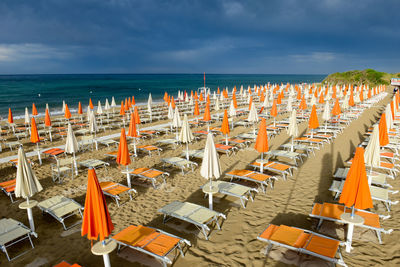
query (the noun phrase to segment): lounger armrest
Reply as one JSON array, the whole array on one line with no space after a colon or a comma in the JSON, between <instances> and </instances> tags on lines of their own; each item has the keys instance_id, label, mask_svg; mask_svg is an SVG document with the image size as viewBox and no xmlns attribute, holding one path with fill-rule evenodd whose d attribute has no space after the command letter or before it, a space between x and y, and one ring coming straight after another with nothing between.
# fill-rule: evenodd
<instances>
[{"instance_id":1,"label":"lounger armrest","mask_svg":"<svg viewBox=\"0 0 400 267\"><path fill-rule=\"evenodd\" d=\"M222 219L226 219L226 215L222 213L219 213L218 216L224 218Z\"/></svg>"}]
</instances>

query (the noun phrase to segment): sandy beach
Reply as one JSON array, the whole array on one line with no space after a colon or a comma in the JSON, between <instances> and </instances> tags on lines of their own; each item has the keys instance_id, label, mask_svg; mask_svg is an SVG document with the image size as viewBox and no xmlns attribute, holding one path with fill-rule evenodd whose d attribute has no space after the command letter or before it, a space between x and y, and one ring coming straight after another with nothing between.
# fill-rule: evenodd
<instances>
[{"instance_id":1,"label":"sandy beach","mask_svg":"<svg viewBox=\"0 0 400 267\"><path fill-rule=\"evenodd\" d=\"M185 257L179 257L172 266L328 266L327 262L310 257L304 256L279 248L273 249L267 257L265 253L266 244L257 240L257 236L271 223L282 224L315 230L316 222L308 216L314 202L333 202L332 193L328 191L335 170L346 165L344 161L350 159L357 145L364 139L364 135L369 127L378 120L382 107L390 101L392 95L390 92L386 98L373 107L363 112L361 116L350 124L331 144L327 144L305 159L303 164L286 181L280 178L265 194L261 192L256 194L254 202L249 201L246 208L242 208L238 199L216 195L214 199L214 209L227 215L227 219L223 222L221 230L213 229L208 242L194 226L178 220L172 220L166 224L162 224L162 215L156 211L161 207L175 200L192 202L208 207L208 201L200 189L207 181L199 175L199 168L183 176L177 168L165 168L171 174L166 183L158 189L154 189L151 184L133 180L133 186L138 192L133 201L127 202L119 208L112 199L107 197L108 208L115 228L114 234L130 225L146 225L158 228L189 240L193 244L186 252ZM91 242L80 235L80 226L64 231L60 223L47 215L43 215L36 207L33 211L39 238L32 239L36 248L9 264L2 255L1 266L51 266L63 260L85 266L102 266L102 257L94 256L90 251ZM400 266L399 252L400 246L398 242L400 219L398 215L400 205L394 205L390 213L391 217L381 223L384 229L395 229L391 235L383 235L383 244L379 244L373 231L356 229L353 241L354 250L350 255L342 250L344 261L350 266ZM51 159L44 159L43 165L35 164L33 168L44 189L33 198L40 201L56 195L62 195L72 198L84 206L87 178L87 169L80 168L78 177L73 180L69 178L62 184L53 183L51 176ZM100 181L112 181L126 184L126 177L112 158L107 158L104 154L113 149L100 145L100 149L78 154L80 160L92 158L104 160L110 163L110 168L95 170ZM253 160L259 158L259 153L254 151L254 142L250 147L242 149L236 154L229 156L221 154L220 161L223 174L231 170L245 168ZM119 255L115 252L110 254L112 266L160 266L160 264L150 257L125 249ZM152 157L142 154L133 160L129 168L154 167L162 170L160 159L164 157L179 156L186 147L182 145L175 149L171 147L164 147L160 155L153 153ZM27 224L26 212L17 208L21 200L11 204L8 197L2 194L0 198L0 205L5 208L0 210L0 217L10 217ZM319 232L341 240L345 240L345 226L338 224L325 222ZM290 138L284 130L268 141L271 149L277 148L282 144L289 142ZM0 170L0 182L14 178L16 169L9 164L2 164ZM174 133L145 140L142 144L155 144L158 140L175 137ZM389 214L381 203L374 202L375 206L373 211L379 214ZM205 144L205 137L190 145L190 149L203 149ZM253 129L240 126L231 131L230 137ZM307 120L299 124L300 135L307 130ZM397 190L400 186L400 181L395 179L388 182ZM10 152L2 152L2 157L15 155L16 151ZM63 140L51 143L51 147L64 144ZM225 138L221 135L217 135L214 141L219 142ZM288 114L280 114L277 119L287 118ZM116 133L120 130L114 130L100 135ZM222 175L221 180L228 180L228 176ZM221 126L219 121L210 126ZM392 199L397 200L399 195L393 195ZM207 129L203 126L192 130ZM164 123L168 121L161 121L154 124ZM201 160L195 160L201 166ZM244 183L251 186L255 184Z\"/></svg>"}]
</instances>

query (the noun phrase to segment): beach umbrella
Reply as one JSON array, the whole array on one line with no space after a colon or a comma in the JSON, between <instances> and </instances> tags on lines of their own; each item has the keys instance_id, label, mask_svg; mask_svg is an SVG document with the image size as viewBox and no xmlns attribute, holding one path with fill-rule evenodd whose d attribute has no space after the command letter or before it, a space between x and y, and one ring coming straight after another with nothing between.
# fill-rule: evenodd
<instances>
[{"instance_id":1,"label":"beach umbrella","mask_svg":"<svg viewBox=\"0 0 400 267\"><path fill-rule=\"evenodd\" d=\"M287 108L287 111L291 112L293 109L293 97L290 95L289 94L286 110Z\"/></svg>"},{"instance_id":2,"label":"beach umbrella","mask_svg":"<svg viewBox=\"0 0 400 267\"><path fill-rule=\"evenodd\" d=\"M386 119L387 128L388 132L389 130L394 128L392 112L390 105L391 104L387 104L385 109Z\"/></svg>"},{"instance_id":3,"label":"beach umbrella","mask_svg":"<svg viewBox=\"0 0 400 267\"><path fill-rule=\"evenodd\" d=\"M129 187L131 187L130 176L128 166L131 162L128 146L126 138L125 128L122 128L121 131L120 140L118 148L117 159L116 157L116 162L121 165L126 166L127 182Z\"/></svg>"},{"instance_id":4,"label":"beach umbrella","mask_svg":"<svg viewBox=\"0 0 400 267\"><path fill-rule=\"evenodd\" d=\"M95 138L96 137L96 133L98 130L98 128L95 115L94 112L91 112L90 118L89 121L89 129L90 133L94 133Z\"/></svg>"},{"instance_id":5,"label":"beach umbrella","mask_svg":"<svg viewBox=\"0 0 400 267\"><path fill-rule=\"evenodd\" d=\"M224 111L224 116L222 122L221 130L222 134L225 134L226 140L226 145L228 145L228 135L230 132L228 117L228 114L226 108Z\"/></svg>"},{"instance_id":6,"label":"beach umbrella","mask_svg":"<svg viewBox=\"0 0 400 267\"><path fill-rule=\"evenodd\" d=\"M274 99L273 104L271 108L270 114L274 119L274 124L273 124L275 128L276 122L276 117L278 114L277 105L277 101L278 100Z\"/></svg>"},{"instance_id":7,"label":"beach umbrella","mask_svg":"<svg viewBox=\"0 0 400 267\"><path fill-rule=\"evenodd\" d=\"M100 100L98 102L97 110L97 114L103 114L103 111Z\"/></svg>"},{"instance_id":8,"label":"beach umbrella","mask_svg":"<svg viewBox=\"0 0 400 267\"><path fill-rule=\"evenodd\" d=\"M232 101L235 108L236 110L238 106L237 103L236 94L235 92L232 96Z\"/></svg>"},{"instance_id":9,"label":"beach umbrella","mask_svg":"<svg viewBox=\"0 0 400 267\"><path fill-rule=\"evenodd\" d=\"M92 111L91 110L89 106L87 106L86 117L87 121L89 121L91 116Z\"/></svg>"},{"instance_id":10,"label":"beach umbrella","mask_svg":"<svg viewBox=\"0 0 400 267\"><path fill-rule=\"evenodd\" d=\"M27 125L29 125L30 121L30 118L28 109L26 106L25 111L24 124Z\"/></svg>"},{"instance_id":11,"label":"beach umbrella","mask_svg":"<svg viewBox=\"0 0 400 267\"><path fill-rule=\"evenodd\" d=\"M174 114L174 113L171 103L169 103L168 109L168 113L167 118L171 120L173 120ZM172 123L170 124L171 128L171 132L172 130Z\"/></svg>"},{"instance_id":12,"label":"beach umbrella","mask_svg":"<svg viewBox=\"0 0 400 267\"><path fill-rule=\"evenodd\" d=\"M365 164L370 167L370 174L371 174L373 166L377 168L380 167L380 156L379 135L379 125L375 124L367 146L365 150L364 156L365 160ZM369 181L369 185L371 183L370 179Z\"/></svg>"},{"instance_id":13,"label":"beach umbrella","mask_svg":"<svg viewBox=\"0 0 400 267\"><path fill-rule=\"evenodd\" d=\"M329 101L326 101L325 103L324 110L322 116L322 118L325 122L325 129L327 129L327 124L331 117L330 110Z\"/></svg>"},{"instance_id":14,"label":"beach umbrella","mask_svg":"<svg viewBox=\"0 0 400 267\"><path fill-rule=\"evenodd\" d=\"M194 137L190 129L190 127L187 116L185 113L184 118L179 136L179 141L186 144L186 157L188 161L189 159L189 150L188 143L192 142L194 139Z\"/></svg>"},{"instance_id":15,"label":"beach umbrella","mask_svg":"<svg viewBox=\"0 0 400 267\"><path fill-rule=\"evenodd\" d=\"M357 147L350 169L345 180L339 202L343 204L347 207L352 208L351 214L347 213L342 214L341 219L349 224L346 243L346 251L349 252L351 251L351 243L354 226L354 223L363 223L363 218L355 214L354 213L355 209L365 209L372 208L373 206L372 200L365 167L364 156L365 150L361 147Z\"/></svg>"},{"instance_id":16,"label":"beach umbrella","mask_svg":"<svg viewBox=\"0 0 400 267\"><path fill-rule=\"evenodd\" d=\"M265 99L264 97L263 105L261 105L265 108L268 108L270 104L269 102L268 95L268 90L266 93Z\"/></svg>"},{"instance_id":17,"label":"beach umbrella","mask_svg":"<svg viewBox=\"0 0 400 267\"><path fill-rule=\"evenodd\" d=\"M45 126L49 127L49 136L51 143L52 141L52 136L51 125L52 125L50 116L49 111L48 107L47 109L46 107L45 114L45 118L44 122Z\"/></svg>"},{"instance_id":18,"label":"beach umbrella","mask_svg":"<svg viewBox=\"0 0 400 267\"><path fill-rule=\"evenodd\" d=\"M255 125L258 121L259 120L258 117L257 112L255 108L255 104L253 102L251 106L251 107L247 120L252 123L253 123L253 129L254 135L256 131L255 129Z\"/></svg>"},{"instance_id":19,"label":"beach umbrella","mask_svg":"<svg viewBox=\"0 0 400 267\"><path fill-rule=\"evenodd\" d=\"M341 114L341 110L339 102L339 100L340 99L336 98L335 103L332 110L332 115L335 116L339 116Z\"/></svg>"},{"instance_id":20,"label":"beach umbrella","mask_svg":"<svg viewBox=\"0 0 400 267\"><path fill-rule=\"evenodd\" d=\"M130 123L129 125L128 132L127 136L133 138L134 151L134 155L137 156L136 145L136 139L138 136L136 128L136 124L135 120L134 113L131 113Z\"/></svg>"},{"instance_id":21,"label":"beach umbrella","mask_svg":"<svg viewBox=\"0 0 400 267\"><path fill-rule=\"evenodd\" d=\"M36 123L34 117L32 117L31 122L31 134L30 139L31 143L37 144L35 145L37 146L36 150L38 154L38 158L41 166L41 164L42 164L40 152L39 146L40 138L38 132Z\"/></svg>"},{"instance_id":22,"label":"beach umbrella","mask_svg":"<svg viewBox=\"0 0 400 267\"><path fill-rule=\"evenodd\" d=\"M89 106L92 111L94 108L91 98L89 100Z\"/></svg>"},{"instance_id":23,"label":"beach umbrella","mask_svg":"<svg viewBox=\"0 0 400 267\"><path fill-rule=\"evenodd\" d=\"M121 101L120 112L119 114L124 117L125 116L125 112L124 105L123 101Z\"/></svg>"},{"instance_id":24,"label":"beach umbrella","mask_svg":"<svg viewBox=\"0 0 400 267\"><path fill-rule=\"evenodd\" d=\"M264 153L268 152L269 149L268 144L268 137L266 127L266 122L265 118L262 118L259 128L255 145L255 149L259 152L261 153L261 160L257 161L260 163L260 171L262 174L263 170L263 165L264 161L263 156Z\"/></svg>"},{"instance_id":25,"label":"beach umbrella","mask_svg":"<svg viewBox=\"0 0 400 267\"><path fill-rule=\"evenodd\" d=\"M207 102L204 113L203 120L209 122L211 119L210 108L208 103Z\"/></svg>"},{"instance_id":26,"label":"beach umbrella","mask_svg":"<svg viewBox=\"0 0 400 267\"><path fill-rule=\"evenodd\" d=\"M78 175L78 171L77 166L75 154L79 151L79 143L78 143L74 133L72 127L70 123L68 123L67 137L66 140L65 149L65 153L72 154L74 163L75 174Z\"/></svg>"},{"instance_id":27,"label":"beach umbrella","mask_svg":"<svg viewBox=\"0 0 400 267\"><path fill-rule=\"evenodd\" d=\"M9 109L8 116L8 120L9 124L13 124L13 115L10 107Z\"/></svg>"},{"instance_id":28,"label":"beach umbrella","mask_svg":"<svg viewBox=\"0 0 400 267\"><path fill-rule=\"evenodd\" d=\"M71 114L67 104L65 106L65 114L64 115L66 119L70 119L71 118Z\"/></svg>"},{"instance_id":29,"label":"beach umbrella","mask_svg":"<svg viewBox=\"0 0 400 267\"><path fill-rule=\"evenodd\" d=\"M63 114L65 111L65 102L63 99L62 112Z\"/></svg>"},{"instance_id":30,"label":"beach umbrella","mask_svg":"<svg viewBox=\"0 0 400 267\"><path fill-rule=\"evenodd\" d=\"M33 221L32 207L36 206L37 202L30 199L33 195L43 190L41 185L31 167L31 166L26 157L24 150L21 145L18 151L18 159L16 179L16 184L14 192L16 197L21 197L26 199L26 202L20 204L19 207L22 209L26 209L28 214L28 218L31 230L35 233L34 219ZM37 236L36 232L35 234L36 238Z\"/></svg>"},{"instance_id":31,"label":"beach umbrella","mask_svg":"<svg viewBox=\"0 0 400 267\"><path fill-rule=\"evenodd\" d=\"M82 115L83 113L81 102L79 102L78 105L78 114ZM82 119L82 116L81 117Z\"/></svg>"},{"instance_id":32,"label":"beach umbrella","mask_svg":"<svg viewBox=\"0 0 400 267\"><path fill-rule=\"evenodd\" d=\"M389 142L388 132L386 120L386 115L384 112L381 116L379 124L379 138L380 146L383 147L390 143Z\"/></svg>"},{"instance_id":33,"label":"beach umbrella","mask_svg":"<svg viewBox=\"0 0 400 267\"><path fill-rule=\"evenodd\" d=\"M132 106L136 106L134 105L136 104L134 96L132 96L131 103Z\"/></svg>"},{"instance_id":34,"label":"beach umbrella","mask_svg":"<svg viewBox=\"0 0 400 267\"><path fill-rule=\"evenodd\" d=\"M235 117L236 115L236 110L233 100L231 100L228 112L230 117Z\"/></svg>"},{"instance_id":35,"label":"beach umbrella","mask_svg":"<svg viewBox=\"0 0 400 267\"><path fill-rule=\"evenodd\" d=\"M307 108L306 99L305 101L305 96L303 95L300 102L299 109L302 110L302 117L304 117L304 110L308 109Z\"/></svg>"},{"instance_id":36,"label":"beach umbrella","mask_svg":"<svg viewBox=\"0 0 400 267\"><path fill-rule=\"evenodd\" d=\"M179 111L178 107L175 108L174 116L172 121L172 125L175 129L176 127L176 139L178 140L179 136L178 138L178 128L181 127L182 123L180 118Z\"/></svg>"},{"instance_id":37,"label":"beach umbrella","mask_svg":"<svg viewBox=\"0 0 400 267\"><path fill-rule=\"evenodd\" d=\"M319 123L315 105L313 105L309 120L309 122L308 126L311 131L311 138L313 138L313 131L319 127Z\"/></svg>"},{"instance_id":38,"label":"beach umbrella","mask_svg":"<svg viewBox=\"0 0 400 267\"><path fill-rule=\"evenodd\" d=\"M221 175L221 169L220 165L219 158L214 142L212 134L209 132L208 134L204 151L204 155L201 166L200 171L201 176L206 179L210 179L209 186L203 187L203 192L208 193L209 197L209 208L213 210L213 204L212 197L213 193L216 193L217 191L212 185L212 178L218 179Z\"/></svg>"},{"instance_id":39,"label":"beach umbrella","mask_svg":"<svg viewBox=\"0 0 400 267\"><path fill-rule=\"evenodd\" d=\"M350 95L346 94L344 99L342 103L342 109L345 110L349 108L349 96Z\"/></svg>"},{"instance_id":40,"label":"beach umbrella","mask_svg":"<svg viewBox=\"0 0 400 267\"><path fill-rule=\"evenodd\" d=\"M198 102L196 99L195 103L194 112L194 116L199 116L200 115L200 111Z\"/></svg>"},{"instance_id":41,"label":"beach umbrella","mask_svg":"<svg viewBox=\"0 0 400 267\"><path fill-rule=\"evenodd\" d=\"M36 107L34 103L32 103L32 114L33 116L37 116L38 114L37 108Z\"/></svg>"},{"instance_id":42,"label":"beach umbrella","mask_svg":"<svg viewBox=\"0 0 400 267\"><path fill-rule=\"evenodd\" d=\"M150 92L149 94L147 106L149 112L151 112L152 100L152 96Z\"/></svg>"},{"instance_id":43,"label":"beach umbrella","mask_svg":"<svg viewBox=\"0 0 400 267\"><path fill-rule=\"evenodd\" d=\"M291 136L292 141L291 150L293 153L294 143L294 138L296 138L298 136L299 132L297 122L297 117L296 119L297 113L296 115L296 110L293 109L290 116L289 121L289 125L287 131L288 135Z\"/></svg>"},{"instance_id":44,"label":"beach umbrella","mask_svg":"<svg viewBox=\"0 0 400 267\"><path fill-rule=\"evenodd\" d=\"M90 240L98 240L102 243L95 244L92 248L92 253L97 255L101 254L103 255L104 265L107 267L111 266L108 253L117 247L115 241L108 242L105 240L111 233L114 227L109 214L106 201L101 188L94 169L89 167L88 174L88 179L84 210L81 231L81 236L85 236ZM99 254L98 251L102 251Z\"/></svg>"},{"instance_id":45,"label":"beach umbrella","mask_svg":"<svg viewBox=\"0 0 400 267\"><path fill-rule=\"evenodd\" d=\"M215 100L215 104L214 109L215 111L219 111L220 109L220 105L219 100L217 97Z\"/></svg>"},{"instance_id":46,"label":"beach umbrella","mask_svg":"<svg viewBox=\"0 0 400 267\"><path fill-rule=\"evenodd\" d=\"M105 110L109 110L111 108L109 102L107 98L106 97L105 104Z\"/></svg>"},{"instance_id":47,"label":"beach umbrella","mask_svg":"<svg viewBox=\"0 0 400 267\"><path fill-rule=\"evenodd\" d=\"M112 96L111 107L116 107L117 106L115 100L114 96Z\"/></svg>"}]
</instances>

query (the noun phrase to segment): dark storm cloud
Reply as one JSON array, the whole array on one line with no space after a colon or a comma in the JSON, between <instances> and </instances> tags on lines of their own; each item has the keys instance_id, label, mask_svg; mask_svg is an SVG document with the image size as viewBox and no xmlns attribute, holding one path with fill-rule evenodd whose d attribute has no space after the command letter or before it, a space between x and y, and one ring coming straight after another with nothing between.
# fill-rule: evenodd
<instances>
[{"instance_id":1,"label":"dark storm cloud","mask_svg":"<svg viewBox=\"0 0 400 267\"><path fill-rule=\"evenodd\" d=\"M168 72L261 73L325 73L350 69L370 67L392 72L398 71L398 65L400 43L398 11L400 7L400 1L381 1L361 0L357 1L331 0L230 1L226 0L212 1L99 0L48 0L26 1L4 0L0 2L0 73L50 73L111 72Z\"/></svg>"}]
</instances>

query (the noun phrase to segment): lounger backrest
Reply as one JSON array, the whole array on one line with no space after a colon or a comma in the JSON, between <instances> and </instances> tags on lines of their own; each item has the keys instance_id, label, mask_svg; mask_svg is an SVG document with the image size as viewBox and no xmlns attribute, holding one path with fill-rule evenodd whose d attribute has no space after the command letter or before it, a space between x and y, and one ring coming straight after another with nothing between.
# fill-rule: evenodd
<instances>
[{"instance_id":1,"label":"lounger backrest","mask_svg":"<svg viewBox=\"0 0 400 267\"><path fill-rule=\"evenodd\" d=\"M58 167L66 166L67 165L71 165L73 162L73 158L66 158L64 159L57 159L57 163Z\"/></svg>"}]
</instances>

